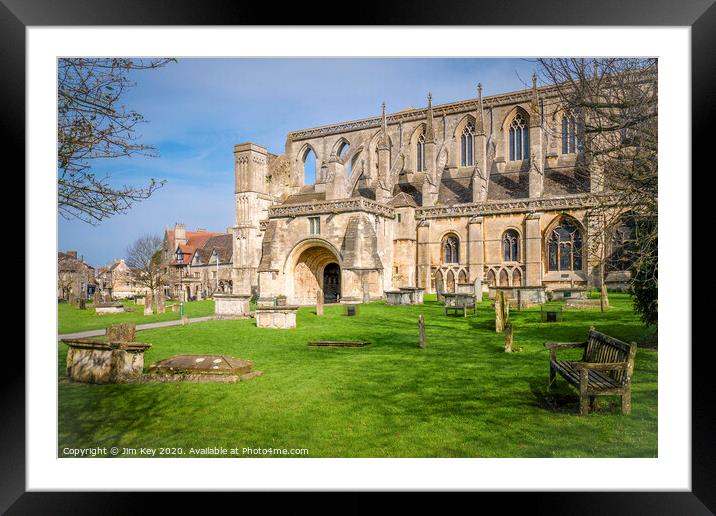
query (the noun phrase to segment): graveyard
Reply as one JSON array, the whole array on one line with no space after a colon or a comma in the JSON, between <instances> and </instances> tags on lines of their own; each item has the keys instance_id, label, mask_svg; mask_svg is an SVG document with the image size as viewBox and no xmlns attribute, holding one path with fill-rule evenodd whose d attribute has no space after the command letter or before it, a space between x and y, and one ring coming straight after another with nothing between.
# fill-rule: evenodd
<instances>
[{"instance_id":1,"label":"graveyard","mask_svg":"<svg viewBox=\"0 0 716 516\"><path fill-rule=\"evenodd\" d=\"M627 294L611 293L608 312L592 307L560 310L560 318L546 319L540 306L508 310L509 332L495 332L496 312L487 295L472 310L446 314L445 303L426 293L423 304L387 304L383 300L355 305L351 316L343 304L325 304L318 316L316 306L303 306L295 310L295 328L258 327L255 318L215 320L137 332L137 340L152 345L144 352L144 371L177 355L225 356L248 361L263 374L238 383L147 382L103 385L68 382L66 370L67 346L60 342L58 357L59 394L59 451L66 447L177 448L187 457L191 448L307 448L309 457L657 457L657 369L656 331L642 325ZM622 416L618 397L602 396L588 416L579 417L579 393L560 378L549 389L549 353L544 346L545 341L582 341L591 326L619 340L638 343L632 383L631 415ZM59 333L115 324L179 318L175 312L145 317L142 311L97 316L92 310L59 305ZM184 304L192 317L213 314L212 301L197 301ZM560 356L579 359L579 350L560 350ZM511 336L512 353L505 352L505 334Z\"/></svg>"}]
</instances>

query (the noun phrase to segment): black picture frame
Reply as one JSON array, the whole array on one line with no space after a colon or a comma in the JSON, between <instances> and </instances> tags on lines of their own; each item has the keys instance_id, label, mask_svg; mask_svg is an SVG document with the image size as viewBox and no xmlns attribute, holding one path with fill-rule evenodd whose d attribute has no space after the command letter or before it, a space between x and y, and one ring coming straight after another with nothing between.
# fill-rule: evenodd
<instances>
[{"instance_id":1,"label":"black picture frame","mask_svg":"<svg viewBox=\"0 0 716 516\"><path fill-rule=\"evenodd\" d=\"M517 0L490 3L453 0L430 3L419 0L410 3L364 2L352 12L350 22L357 25L462 25L691 26L692 107L692 142L693 168L703 163L705 172L712 173L706 157L713 145L707 124L713 119L716 94L716 69L713 52L716 47L716 7L711 0L686 0L679 2L668 0L603 0L599 1ZM16 169L24 169L25 127L25 30L27 26L102 25L287 25L302 22L317 25L317 19L308 17L304 4L241 3L224 0L210 2L130 0L121 2L102 0L0 0L0 89L4 115L5 148L15 149ZM687 348L692 341L699 345L692 346L692 490L688 492L480 493L481 503L497 502L503 511L523 506L534 514L710 514L716 510L716 457L713 439L716 434L710 366L710 342L685 336L684 342L662 344ZM1 376L3 401L0 405L0 511L10 514L96 514L100 506L103 513L140 513L149 510L148 494L55 492L25 492L25 391L24 354L16 353L14 368L5 368ZM201 496L160 493L165 511L184 512ZM313 3L312 12L336 13L323 20L323 24L345 23L347 19L343 12ZM365 503L364 509L373 504L369 494L361 497L354 493L341 508L354 511ZM404 500L403 510L426 506L423 496L416 495ZM257 501L253 495L242 494L244 507Z\"/></svg>"}]
</instances>

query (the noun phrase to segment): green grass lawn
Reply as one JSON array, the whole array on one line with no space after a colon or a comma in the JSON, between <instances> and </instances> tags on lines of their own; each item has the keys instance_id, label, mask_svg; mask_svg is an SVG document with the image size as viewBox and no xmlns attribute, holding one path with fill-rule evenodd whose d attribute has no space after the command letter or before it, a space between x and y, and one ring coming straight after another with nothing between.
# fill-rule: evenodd
<instances>
[{"instance_id":1,"label":"green grass lawn","mask_svg":"<svg viewBox=\"0 0 716 516\"><path fill-rule=\"evenodd\" d=\"M105 328L111 324L124 323L142 324L180 319L179 312L173 312L169 309L163 314L144 315L144 305L137 305L132 301L122 301L123 306L132 311L116 314L103 314L99 315L95 313L94 305L90 303L84 311L74 306L64 303L58 304L58 333L63 334ZM199 317L214 314L214 305L213 300L184 302L185 312L191 317ZM167 301L167 306L177 303L173 301Z\"/></svg>"},{"instance_id":2,"label":"green grass lawn","mask_svg":"<svg viewBox=\"0 0 716 516\"><path fill-rule=\"evenodd\" d=\"M477 317L445 316L441 306L428 295L424 306L387 306L380 302L360 306L357 317L346 317L342 306L326 306L324 317L316 317L314 307L300 308L296 330L256 329L254 320L214 321L140 332L137 340L153 344L145 355L145 366L175 354L215 353L253 360L263 376L236 384L152 384L100 385L68 384L64 379L65 345L59 345L59 456L63 447L179 447L187 457L191 447L307 448L311 457L657 457L657 350L639 347L633 382L633 412L622 417L618 398L602 397L600 411L579 418L577 393L560 378L553 393L548 392L548 352L542 347L545 340L583 340L590 325L621 340L655 343L655 332L642 327L627 295L611 294L611 309L604 314L596 310L565 311L562 323L541 323L539 308L510 312L515 346L524 349L511 355L503 352L503 335L494 333L494 313L486 301L479 304ZM368 340L372 345L362 348L329 349L307 347L307 340ZM418 348L417 316L425 315L428 349Z\"/></svg>"}]
</instances>

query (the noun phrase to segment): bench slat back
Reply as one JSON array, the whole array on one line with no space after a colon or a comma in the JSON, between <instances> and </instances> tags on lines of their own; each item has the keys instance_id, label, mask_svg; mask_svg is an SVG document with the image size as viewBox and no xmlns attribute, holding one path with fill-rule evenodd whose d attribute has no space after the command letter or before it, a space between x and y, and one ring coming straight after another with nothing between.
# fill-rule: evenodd
<instances>
[{"instance_id":1,"label":"bench slat back","mask_svg":"<svg viewBox=\"0 0 716 516\"><path fill-rule=\"evenodd\" d=\"M633 370L634 357L636 353L636 344L629 344L592 329L589 331L588 338L582 361L593 363L609 363L628 362L628 366L627 371L623 370L605 371L604 374L608 375L620 383L624 383L627 378L631 378Z\"/></svg>"}]
</instances>

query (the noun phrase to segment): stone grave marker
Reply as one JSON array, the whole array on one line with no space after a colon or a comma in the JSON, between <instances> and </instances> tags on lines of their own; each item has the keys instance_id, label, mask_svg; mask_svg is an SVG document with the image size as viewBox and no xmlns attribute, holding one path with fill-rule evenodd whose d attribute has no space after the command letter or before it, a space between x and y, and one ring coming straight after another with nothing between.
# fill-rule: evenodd
<instances>
[{"instance_id":1,"label":"stone grave marker","mask_svg":"<svg viewBox=\"0 0 716 516\"><path fill-rule=\"evenodd\" d=\"M106 330L106 340L110 342L135 342L136 325L132 324L115 324L110 326Z\"/></svg>"},{"instance_id":2,"label":"stone grave marker","mask_svg":"<svg viewBox=\"0 0 716 516\"><path fill-rule=\"evenodd\" d=\"M421 313L418 318L419 333L420 339L420 347L425 349L427 345L425 333L425 328L424 317Z\"/></svg>"},{"instance_id":3,"label":"stone grave marker","mask_svg":"<svg viewBox=\"0 0 716 516\"><path fill-rule=\"evenodd\" d=\"M323 316L324 312L324 299L322 291L319 289L316 294L317 298L316 311L316 315L319 316Z\"/></svg>"},{"instance_id":4,"label":"stone grave marker","mask_svg":"<svg viewBox=\"0 0 716 516\"><path fill-rule=\"evenodd\" d=\"M144 314L145 316L154 314L153 313L152 302L152 296L150 292L145 298Z\"/></svg>"},{"instance_id":5,"label":"stone grave marker","mask_svg":"<svg viewBox=\"0 0 716 516\"><path fill-rule=\"evenodd\" d=\"M165 300L163 287L160 287L157 291L156 295L157 305L157 312L158 314L163 313L165 313Z\"/></svg>"},{"instance_id":6,"label":"stone grave marker","mask_svg":"<svg viewBox=\"0 0 716 516\"><path fill-rule=\"evenodd\" d=\"M505 352L512 352L513 335L512 328L512 324L508 322L504 327L504 332L505 346L504 348Z\"/></svg>"}]
</instances>

